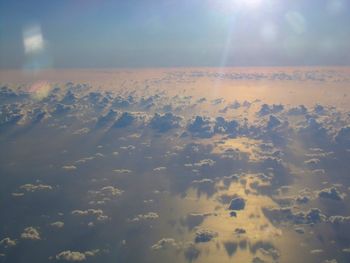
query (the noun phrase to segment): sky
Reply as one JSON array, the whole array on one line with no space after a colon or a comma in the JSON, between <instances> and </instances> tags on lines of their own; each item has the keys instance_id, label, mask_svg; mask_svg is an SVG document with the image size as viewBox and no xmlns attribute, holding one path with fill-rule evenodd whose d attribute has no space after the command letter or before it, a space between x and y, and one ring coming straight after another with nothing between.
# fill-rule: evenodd
<instances>
[{"instance_id":1,"label":"sky","mask_svg":"<svg viewBox=\"0 0 350 263\"><path fill-rule=\"evenodd\" d=\"M285 0L132 0L126 1L96 0L24 1L14 0L10 1L0 0L0 69L82 68L147 67L210 66L297 66L317 65L321 66L342 65L350 66L350 2L345 0Z\"/></svg>"}]
</instances>

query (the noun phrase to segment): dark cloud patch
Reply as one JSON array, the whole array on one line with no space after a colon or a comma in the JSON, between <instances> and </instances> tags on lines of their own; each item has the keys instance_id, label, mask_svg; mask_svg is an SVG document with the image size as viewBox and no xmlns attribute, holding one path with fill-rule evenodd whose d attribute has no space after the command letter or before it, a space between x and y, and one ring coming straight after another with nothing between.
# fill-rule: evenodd
<instances>
[{"instance_id":1,"label":"dark cloud patch","mask_svg":"<svg viewBox=\"0 0 350 263\"><path fill-rule=\"evenodd\" d=\"M158 131L159 132L166 132L172 129L180 127L180 122L182 119L181 117L174 115L171 113L167 113L163 114L155 113L154 117L151 119L150 123L150 127Z\"/></svg>"},{"instance_id":2,"label":"dark cloud patch","mask_svg":"<svg viewBox=\"0 0 350 263\"><path fill-rule=\"evenodd\" d=\"M293 115L295 116L300 115L304 115L308 113L307 108L303 105L298 105L300 106L290 108L287 113L289 115Z\"/></svg>"},{"instance_id":3,"label":"dark cloud patch","mask_svg":"<svg viewBox=\"0 0 350 263\"><path fill-rule=\"evenodd\" d=\"M284 110L284 106L280 104L272 104L274 105L263 104L260 109L258 113L256 113L260 116L263 116L271 114L278 113Z\"/></svg>"},{"instance_id":4,"label":"dark cloud patch","mask_svg":"<svg viewBox=\"0 0 350 263\"><path fill-rule=\"evenodd\" d=\"M270 221L275 223L288 222L294 224L314 224L326 221L327 217L317 208L313 208L308 211L304 212L300 211L301 212L294 212L291 207L287 207L283 208L273 208L271 209L267 208L263 209L263 211L265 215Z\"/></svg>"},{"instance_id":5,"label":"dark cloud patch","mask_svg":"<svg viewBox=\"0 0 350 263\"><path fill-rule=\"evenodd\" d=\"M112 109L110 109L105 115L99 116L97 121L96 126L98 128L107 126L110 123L116 120L117 116L118 116L118 112L116 110Z\"/></svg>"},{"instance_id":6,"label":"dark cloud patch","mask_svg":"<svg viewBox=\"0 0 350 263\"><path fill-rule=\"evenodd\" d=\"M191 120L187 127L187 129L193 136L198 137L204 138L208 138L212 137L214 133L213 124L211 120L207 117L197 116L192 120Z\"/></svg>"},{"instance_id":7,"label":"dark cloud patch","mask_svg":"<svg viewBox=\"0 0 350 263\"><path fill-rule=\"evenodd\" d=\"M113 125L112 128L123 128L129 126L135 121L136 117L131 113L127 112L123 112L122 114Z\"/></svg>"},{"instance_id":8,"label":"dark cloud patch","mask_svg":"<svg viewBox=\"0 0 350 263\"><path fill-rule=\"evenodd\" d=\"M243 198L239 197L235 197L237 198L232 199L230 203L229 208L231 210L243 210L245 208L246 202Z\"/></svg>"},{"instance_id":9,"label":"dark cloud patch","mask_svg":"<svg viewBox=\"0 0 350 263\"><path fill-rule=\"evenodd\" d=\"M211 241L214 238L218 235L215 231L210 230L206 229L200 229L196 231L195 236L195 243L203 243Z\"/></svg>"},{"instance_id":10,"label":"dark cloud patch","mask_svg":"<svg viewBox=\"0 0 350 263\"><path fill-rule=\"evenodd\" d=\"M350 126L346 126L346 127L341 128L338 132L335 137L335 141L339 146L343 147L350 148Z\"/></svg>"},{"instance_id":11,"label":"dark cloud patch","mask_svg":"<svg viewBox=\"0 0 350 263\"><path fill-rule=\"evenodd\" d=\"M338 201L343 200L344 196L334 187L330 188L323 189L317 193L320 198L330 199Z\"/></svg>"}]
</instances>

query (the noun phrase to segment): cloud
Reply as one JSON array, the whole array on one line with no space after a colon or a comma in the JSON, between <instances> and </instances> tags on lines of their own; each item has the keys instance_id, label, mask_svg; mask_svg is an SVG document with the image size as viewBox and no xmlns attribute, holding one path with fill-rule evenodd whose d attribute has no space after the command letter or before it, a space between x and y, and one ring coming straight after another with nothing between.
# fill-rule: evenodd
<instances>
[{"instance_id":1,"label":"cloud","mask_svg":"<svg viewBox=\"0 0 350 263\"><path fill-rule=\"evenodd\" d=\"M24 116L21 112L19 105L15 104L11 104L9 105L2 105L0 109L0 126L2 127L6 127L17 124Z\"/></svg>"},{"instance_id":2,"label":"cloud","mask_svg":"<svg viewBox=\"0 0 350 263\"><path fill-rule=\"evenodd\" d=\"M209 118L208 117L196 116L195 118L191 120L187 127L187 131L188 131L195 137L208 138L212 137L214 133L214 129L213 124Z\"/></svg>"},{"instance_id":3,"label":"cloud","mask_svg":"<svg viewBox=\"0 0 350 263\"><path fill-rule=\"evenodd\" d=\"M350 222L350 216L345 216L337 215L333 215L335 216L330 216L328 219L329 222L333 224L346 224L344 223L349 224Z\"/></svg>"},{"instance_id":4,"label":"cloud","mask_svg":"<svg viewBox=\"0 0 350 263\"><path fill-rule=\"evenodd\" d=\"M246 233L246 230L243 228L236 228L234 231L235 234L237 235L241 235Z\"/></svg>"},{"instance_id":5,"label":"cloud","mask_svg":"<svg viewBox=\"0 0 350 263\"><path fill-rule=\"evenodd\" d=\"M152 170L158 172L162 171L166 171L168 169L165 167L157 167Z\"/></svg>"},{"instance_id":6,"label":"cloud","mask_svg":"<svg viewBox=\"0 0 350 263\"><path fill-rule=\"evenodd\" d=\"M258 113L256 113L260 116L263 116L280 112L284 110L284 106L280 104L279 105L273 104L274 105L263 104L260 109Z\"/></svg>"},{"instance_id":7,"label":"cloud","mask_svg":"<svg viewBox=\"0 0 350 263\"><path fill-rule=\"evenodd\" d=\"M60 103L69 105L74 104L77 102L77 98L75 94L74 94L72 90L68 90L60 102Z\"/></svg>"},{"instance_id":8,"label":"cloud","mask_svg":"<svg viewBox=\"0 0 350 263\"><path fill-rule=\"evenodd\" d=\"M26 227L21 235L22 240L23 239L30 240L40 240L41 238L39 233L38 230L33 227L27 227L27 229Z\"/></svg>"},{"instance_id":9,"label":"cloud","mask_svg":"<svg viewBox=\"0 0 350 263\"><path fill-rule=\"evenodd\" d=\"M131 170L125 169L115 169L113 170L112 171L119 174L128 174L132 172Z\"/></svg>"},{"instance_id":10,"label":"cloud","mask_svg":"<svg viewBox=\"0 0 350 263\"><path fill-rule=\"evenodd\" d=\"M313 142L313 141L317 142L319 146L329 141L329 137L327 131L327 129L319 122L314 118L310 117L307 120L305 125L299 128L298 133L303 136L309 141L307 142Z\"/></svg>"},{"instance_id":11,"label":"cloud","mask_svg":"<svg viewBox=\"0 0 350 263\"><path fill-rule=\"evenodd\" d=\"M5 248L13 247L17 245L17 241L12 239L8 237L5 238L0 241L0 246L4 247Z\"/></svg>"},{"instance_id":12,"label":"cloud","mask_svg":"<svg viewBox=\"0 0 350 263\"><path fill-rule=\"evenodd\" d=\"M296 107L294 107L289 109L287 113L289 115L295 115L295 116L299 115L303 115L307 114L307 109L304 105L300 105Z\"/></svg>"},{"instance_id":13,"label":"cloud","mask_svg":"<svg viewBox=\"0 0 350 263\"><path fill-rule=\"evenodd\" d=\"M140 214L135 217L129 221L134 222L136 222L146 220L155 220L159 218L159 215L157 213L153 212L149 212L146 214Z\"/></svg>"},{"instance_id":14,"label":"cloud","mask_svg":"<svg viewBox=\"0 0 350 263\"><path fill-rule=\"evenodd\" d=\"M129 98L124 98L120 96L118 96L113 100L112 105L112 107L121 108L126 108L131 106L134 102L134 98L131 96L127 97Z\"/></svg>"},{"instance_id":15,"label":"cloud","mask_svg":"<svg viewBox=\"0 0 350 263\"><path fill-rule=\"evenodd\" d=\"M215 120L214 133L225 134L229 134L232 136L236 135L238 131L239 123L236 121L235 120L227 121L222 117L217 117Z\"/></svg>"},{"instance_id":16,"label":"cloud","mask_svg":"<svg viewBox=\"0 0 350 263\"><path fill-rule=\"evenodd\" d=\"M211 179L203 178L205 179L197 180L192 181L192 185L196 186L199 192L204 192L209 195L212 195L215 191L215 181Z\"/></svg>"},{"instance_id":17,"label":"cloud","mask_svg":"<svg viewBox=\"0 0 350 263\"><path fill-rule=\"evenodd\" d=\"M152 245L151 249L154 250L162 250L172 248L178 248L179 246L176 241L172 238L163 238L153 245Z\"/></svg>"},{"instance_id":18,"label":"cloud","mask_svg":"<svg viewBox=\"0 0 350 263\"><path fill-rule=\"evenodd\" d=\"M99 209L89 209L85 210L74 210L70 213L75 216L87 217L92 218L90 217L96 218L97 221L105 221L109 219L110 218L106 215L105 215L103 210Z\"/></svg>"},{"instance_id":19,"label":"cloud","mask_svg":"<svg viewBox=\"0 0 350 263\"><path fill-rule=\"evenodd\" d=\"M60 221L58 221L51 223L50 226L57 228L63 228L64 226L64 222Z\"/></svg>"},{"instance_id":20,"label":"cloud","mask_svg":"<svg viewBox=\"0 0 350 263\"><path fill-rule=\"evenodd\" d=\"M110 109L107 114L103 115L98 117L96 125L97 128L103 127L115 121L118 115L118 112L116 110L112 109Z\"/></svg>"},{"instance_id":21,"label":"cloud","mask_svg":"<svg viewBox=\"0 0 350 263\"><path fill-rule=\"evenodd\" d=\"M322 190L318 192L318 196L321 198L330 199L338 201L343 200L344 196L344 195L339 192L335 187L331 187L333 188L327 188Z\"/></svg>"},{"instance_id":22,"label":"cloud","mask_svg":"<svg viewBox=\"0 0 350 263\"><path fill-rule=\"evenodd\" d=\"M326 221L327 221L327 217L323 214L322 213L320 209L316 208L312 208L309 210L305 212L299 211L301 212L295 212L289 207L286 207L282 208L264 208L263 211L266 217L270 219L270 221L279 223L282 222L289 222L295 224L313 224L320 223Z\"/></svg>"},{"instance_id":23,"label":"cloud","mask_svg":"<svg viewBox=\"0 0 350 263\"><path fill-rule=\"evenodd\" d=\"M136 118L132 113L127 112L123 112L122 114L113 125L112 127L115 128L123 128L128 126L132 124Z\"/></svg>"},{"instance_id":24,"label":"cloud","mask_svg":"<svg viewBox=\"0 0 350 263\"><path fill-rule=\"evenodd\" d=\"M54 110L53 110L52 114L54 114L58 115L67 113L73 109L74 108L70 105L66 105L61 103L57 103L55 106Z\"/></svg>"},{"instance_id":25,"label":"cloud","mask_svg":"<svg viewBox=\"0 0 350 263\"><path fill-rule=\"evenodd\" d=\"M73 132L74 135L82 135L90 132L90 129L86 127L79 129Z\"/></svg>"},{"instance_id":26,"label":"cloud","mask_svg":"<svg viewBox=\"0 0 350 263\"><path fill-rule=\"evenodd\" d=\"M343 147L345 147L349 148L350 146L350 126L346 126L346 127L341 128L336 135L335 138L336 143Z\"/></svg>"},{"instance_id":27,"label":"cloud","mask_svg":"<svg viewBox=\"0 0 350 263\"><path fill-rule=\"evenodd\" d=\"M270 130L275 128L281 125L282 123L282 121L273 115L271 115L270 114L269 119L267 123L267 129L271 129Z\"/></svg>"},{"instance_id":28,"label":"cloud","mask_svg":"<svg viewBox=\"0 0 350 263\"><path fill-rule=\"evenodd\" d=\"M210 241L217 236L218 236L218 233L214 231L206 229L200 229L196 231L195 236L195 243L199 243L208 242Z\"/></svg>"},{"instance_id":29,"label":"cloud","mask_svg":"<svg viewBox=\"0 0 350 263\"><path fill-rule=\"evenodd\" d=\"M214 160L210 159L205 159L201 160L193 164L193 166L198 167L209 167L213 166L216 162Z\"/></svg>"},{"instance_id":30,"label":"cloud","mask_svg":"<svg viewBox=\"0 0 350 263\"><path fill-rule=\"evenodd\" d=\"M97 250L87 251L83 252L67 250L68 251L63 251L56 255L56 260L62 260L70 262L75 262L84 261L88 258L86 257L92 257L98 254L99 252L98 248Z\"/></svg>"},{"instance_id":31,"label":"cloud","mask_svg":"<svg viewBox=\"0 0 350 263\"><path fill-rule=\"evenodd\" d=\"M271 257L275 262L280 257L280 253L276 248L271 242L261 241L257 241L256 243L250 244L250 251L254 254L259 251L263 255Z\"/></svg>"},{"instance_id":32,"label":"cloud","mask_svg":"<svg viewBox=\"0 0 350 263\"><path fill-rule=\"evenodd\" d=\"M173 114L168 112L168 113L163 114L155 113L154 117L151 120L149 124L151 128L152 128L158 131L159 132L166 132L172 129L180 127L180 122L182 119L181 117L174 115Z\"/></svg>"},{"instance_id":33,"label":"cloud","mask_svg":"<svg viewBox=\"0 0 350 263\"><path fill-rule=\"evenodd\" d=\"M310 250L310 253L313 254L320 254L325 252L321 249L313 249L315 250Z\"/></svg>"},{"instance_id":34,"label":"cloud","mask_svg":"<svg viewBox=\"0 0 350 263\"><path fill-rule=\"evenodd\" d=\"M36 185L30 184L26 184L19 187L19 188L28 192L45 191L49 191L53 189L52 186L48 185L40 184Z\"/></svg>"},{"instance_id":35,"label":"cloud","mask_svg":"<svg viewBox=\"0 0 350 263\"><path fill-rule=\"evenodd\" d=\"M309 202L311 198L309 196L305 195L300 195L296 197L295 201L300 204L305 204Z\"/></svg>"},{"instance_id":36,"label":"cloud","mask_svg":"<svg viewBox=\"0 0 350 263\"><path fill-rule=\"evenodd\" d=\"M293 229L296 230L294 231L300 234L304 234L305 233L305 229L301 227L297 227Z\"/></svg>"},{"instance_id":37,"label":"cloud","mask_svg":"<svg viewBox=\"0 0 350 263\"><path fill-rule=\"evenodd\" d=\"M124 191L119 189L119 188L112 186L106 186L104 187L103 187L98 190L91 190L88 192L90 196L92 199L93 200L89 202L90 205L94 204L101 205L106 203L107 202L117 198L121 196L124 192Z\"/></svg>"},{"instance_id":38,"label":"cloud","mask_svg":"<svg viewBox=\"0 0 350 263\"><path fill-rule=\"evenodd\" d=\"M120 149L128 151L131 151L136 149L136 147L132 145L127 145L129 146L121 146Z\"/></svg>"},{"instance_id":39,"label":"cloud","mask_svg":"<svg viewBox=\"0 0 350 263\"><path fill-rule=\"evenodd\" d=\"M224 99L222 98L217 98L219 99L215 99L211 101L211 104L214 105L218 105L223 103L224 101Z\"/></svg>"},{"instance_id":40,"label":"cloud","mask_svg":"<svg viewBox=\"0 0 350 263\"><path fill-rule=\"evenodd\" d=\"M76 166L72 165L65 165L67 166L63 166L62 169L65 170L69 171L70 170L75 170L78 168Z\"/></svg>"}]
</instances>

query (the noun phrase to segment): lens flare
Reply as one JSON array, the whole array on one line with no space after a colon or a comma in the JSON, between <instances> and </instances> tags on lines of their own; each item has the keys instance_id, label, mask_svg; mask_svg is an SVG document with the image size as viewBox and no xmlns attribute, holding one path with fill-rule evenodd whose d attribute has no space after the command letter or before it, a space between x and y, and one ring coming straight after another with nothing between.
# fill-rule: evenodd
<instances>
[{"instance_id":1,"label":"lens flare","mask_svg":"<svg viewBox=\"0 0 350 263\"><path fill-rule=\"evenodd\" d=\"M31 97L37 100L41 100L47 97L49 94L52 88L50 84L46 81L40 81L31 85L31 86L28 90L31 96Z\"/></svg>"}]
</instances>

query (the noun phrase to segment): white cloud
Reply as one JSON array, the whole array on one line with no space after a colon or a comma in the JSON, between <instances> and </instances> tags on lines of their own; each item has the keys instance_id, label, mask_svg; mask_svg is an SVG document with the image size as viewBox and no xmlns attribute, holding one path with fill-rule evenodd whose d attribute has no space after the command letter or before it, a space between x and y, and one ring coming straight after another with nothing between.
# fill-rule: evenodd
<instances>
[{"instance_id":1,"label":"white cloud","mask_svg":"<svg viewBox=\"0 0 350 263\"><path fill-rule=\"evenodd\" d=\"M22 240L23 239L32 240L40 240L41 238L39 233L37 229L33 227L27 227L27 229L26 227L21 235Z\"/></svg>"}]
</instances>

